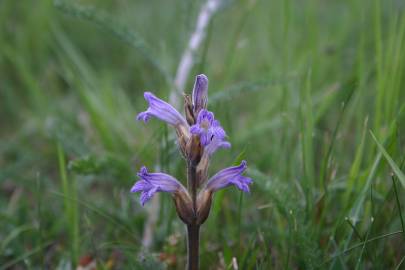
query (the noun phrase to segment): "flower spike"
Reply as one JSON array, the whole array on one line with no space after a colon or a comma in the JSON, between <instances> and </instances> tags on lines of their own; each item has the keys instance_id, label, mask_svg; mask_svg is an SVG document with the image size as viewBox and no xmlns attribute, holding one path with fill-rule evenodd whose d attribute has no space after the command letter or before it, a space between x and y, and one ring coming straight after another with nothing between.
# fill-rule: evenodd
<instances>
[{"instance_id":1,"label":"flower spike","mask_svg":"<svg viewBox=\"0 0 405 270\"><path fill-rule=\"evenodd\" d=\"M188 239L188 269L199 269L198 261L199 229L209 216L214 192L232 185L245 192L249 192L252 179L243 175L247 168L246 161L242 161L240 165L231 167L221 170L208 180L208 169L213 154L220 148L230 148L231 144L226 139L226 134L223 128L215 118L213 113L207 110L208 96L208 79L204 74L196 75L192 96L184 94L184 117L171 105L149 92L145 92L144 96L149 105L147 110L138 114L137 119L147 122L152 116L161 120L176 128L177 142L182 155L186 162L187 176L187 190L175 177L160 172L150 173L143 166L138 173L139 180L133 186L130 192L141 192L140 201L142 205L148 202L156 192L166 192L171 194L179 218L187 225Z\"/></svg>"}]
</instances>

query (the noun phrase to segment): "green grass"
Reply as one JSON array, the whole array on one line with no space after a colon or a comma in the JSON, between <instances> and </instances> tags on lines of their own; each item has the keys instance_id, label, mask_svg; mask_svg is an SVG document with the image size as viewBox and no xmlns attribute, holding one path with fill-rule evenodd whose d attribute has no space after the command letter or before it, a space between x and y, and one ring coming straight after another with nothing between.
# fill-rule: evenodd
<instances>
[{"instance_id":1,"label":"green grass","mask_svg":"<svg viewBox=\"0 0 405 270\"><path fill-rule=\"evenodd\" d=\"M234 257L241 269L401 269L405 267L405 234L404 230L405 202L405 4L396 0L332 0L244 1L227 1L211 23L184 92L191 92L194 74L205 73L210 79L210 106L228 133L232 149L222 150L215 156L209 174L243 159L248 161L248 173L254 180L251 193L246 195L232 188L217 193L210 216L201 231L201 269L230 269ZM141 245L149 206L141 208L138 196L128 192L136 179L136 171L143 165L175 175L178 179L185 180L184 161L178 153L172 129L153 119L147 126L135 120L136 114L146 108L142 93L147 90L168 99L179 59L192 31L201 2L174 0L158 2L145 1L79 0L70 1L60 0L24 1L2 0L0 7L0 269L74 269L78 261L88 254L95 258L99 269L183 269L186 257L185 231L167 194L160 195L160 206L151 247L147 250Z\"/></svg>"}]
</instances>

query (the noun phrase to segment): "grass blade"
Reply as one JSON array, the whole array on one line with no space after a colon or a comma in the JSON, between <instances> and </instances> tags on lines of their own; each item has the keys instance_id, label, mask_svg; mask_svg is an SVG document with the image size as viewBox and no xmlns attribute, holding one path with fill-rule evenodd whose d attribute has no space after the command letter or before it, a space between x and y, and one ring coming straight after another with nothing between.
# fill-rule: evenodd
<instances>
[{"instance_id":1,"label":"grass blade","mask_svg":"<svg viewBox=\"0 0 405 270\"><path fill-rule=\"evenodd\" d=\"M371 130L370 132L373 139L377 145L379 150L383 155L388 162L393 171L398 178L403 187L405 188L405 176L404 174L391 157L375 136Z\"/></svg>"}]
</instances>

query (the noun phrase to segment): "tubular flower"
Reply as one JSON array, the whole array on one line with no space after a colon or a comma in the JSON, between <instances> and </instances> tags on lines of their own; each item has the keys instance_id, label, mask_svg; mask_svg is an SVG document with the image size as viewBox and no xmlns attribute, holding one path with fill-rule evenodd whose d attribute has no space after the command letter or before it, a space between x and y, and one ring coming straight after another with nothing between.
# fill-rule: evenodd
<instances>
[{"instance_id":1,"label":"tubular flower","mask_svg":"<svg viewBox=\"0 0 405 270\"><path fill-rule=\"evenodd\" d=\"M150 104L147 110L138 114L137 116L137 120L143 120L146 124L151 117L155 117L175 127L180 126L188 126L188 125L184 117L172 106L166 102L158 98L150 92L145 92L144 95L145 100Z\"/></svg>"},{"instance_id":2,"label":"tubular flower","mask_svg":"<svg viewBox=\"0 0 405 270\"><path fill-rule=\"evenodd\" d=\"M213 192L226 187L230 185L234 185L241 190L245 192L249 192L249 185L253 182L251 178L243 176L242 175L246 169L247 165L246 161L242 161L239 166L230 167L222 170L209 179L208 184L207 182L206 190Z\"/></svg>"},{"instance_id":3,"label":"tubular flower","mask_svg":"<svg viewBox=\"0 0 405 270\"><path fill-rule=\"evenodd\" d=\"M219 121L215 120L213 113L203 108L199 113L197 119L197 124L190 126L190 133L196 135L200 136L200 141L203 146L207 146L210 143L214 136L218 139L221 140L225 138L226 134L224 130L220 125Z\"/></svg>"},{"instance_id":4,"label":"tubular flower","mask_svg":"<svg viewBox=\"0 0 405 270\"><path fill-rule=\"evenodd\" d=\"M205 109L207 108L208 96L208 77L203 74L201 74L196 76L196 78L193 89L192 95L192 99L194 110L194 112L197 116L200 111L200 110Z\"/></svg>"},{"instance_id":5,"label":"tubular flower","mask_svg":"<svg viewBox=\"0 0 405 270\"><path fill-rule=\"evenodd\" d=\"M141 180L137 181L131 189L131 192L142 192L140 199L141 204L143 205L153 197L156 192L166 192L174 194L177 193L187 193L187 192L183 185L177 180L173 177L167 174L161 173L149 173L144 165L137 174L140 179Z\"/></svg>"}]
</instances>

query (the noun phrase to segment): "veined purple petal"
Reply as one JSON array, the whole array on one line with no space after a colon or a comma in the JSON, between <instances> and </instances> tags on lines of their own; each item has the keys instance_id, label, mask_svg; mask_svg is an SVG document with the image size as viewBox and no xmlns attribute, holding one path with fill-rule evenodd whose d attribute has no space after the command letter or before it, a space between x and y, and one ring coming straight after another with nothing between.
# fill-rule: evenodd
<instances>
[{"instance_id":1,"label":"veined purple petal","mask_svg":"<svg viewBox=\"0 0 405 270\"><path fill-rule=\"evenodd\" d=\"M169 124L174 126L183 125L188 126L186 121L184 117L172 106L166 102L158 98L150 92L145 92L144 95L145 100L150 104L147 110L138 114L137 119L145 122L146 124L151 117L155 117Z\"/></svg>"},{"instance_id":2,"label":"veined purple petal","mask_svg":"<svg viewBox=\"0 0 405 270\"><path fill-rule=\"evenodd\" d=\"M199 127L199 125L192 125L190 128L190 133L195 134L199 134L203 132L202 128Z\"/></svg>"},{"instance_id":3,"label":"veined purple petal","mask_svg":"<svg viewBox=\"0 0 405 270\"><path fill-rule=\"evenodd\" d=\"M173 193L182 189L186 190L183 185L177 180L173 177L167 174L161 173L149 173L146 167L142 167L138 173L139 181L137 181L131 189L131 192L142 192L140 199L142 205L144 205L147 201L151 199L156 192L164 192Z\"/></svg>"},{"instance_id":4,"label":"veined purple petal","mask_svg":"<svg viewBox=\"0 0 405 270\"><path fill-rule=\"evenodd\" d=\"M207 146L215 136L218 140L222 140L225 138L226 134L224 130L220 125L219 121L215 120L214 114L206 109L202 109L199 113L197 117L197 123L190 127L190 133L200 136L200 141L203 146Z\"/></svg>"},{"instance_id":5,"label":"veined purple petal","mask_svg":"<svg viewBox=\"0 0 405 270\"><path fill-rule=\"evenodd\" d=\"M207 154L208 156L212 156L214 152L215 152L220 148L230 148L231 146L232 145L228 142L223 140L221 140L214 136L214 137L211 141L204 149L204 154Z\"/></svg>"},{"instance_id":6,"label":"veined purple petal","mask_svg":"<svg viewBox=\"0 0 405 270\"><path fill-rule=\"evenodd\" d=\"M246 169L247 165L246 161L242 161L242 163L238 166L231 167L221 170L210 179L207 184L206 189L213 191L213 192L226 187L230 185L234 185L241 190L245 192L249 192L249 185L253 182L251 178L243 176L242 175Z\"/></svg>"},{"instance_id":7,"label":"veined purple petal","mask_svg":"<svg viewBox=\"0 0 405 270\"><path fill-rule=\"evenodd\" d=\"M215 118L213 112L208 111L208 110L205 109L201 111L200 112L197 117L197 123L201 123L205 120L209 122L209 123L211 126Z\"/></svg>"},{"instance_id":8,"label":"veined purple petal","mask_svg":"<svg viewBox=\"0 0 405 270\"><path fill-rule=\"evenodd\" d=\"M208 96L208 79L206 75L202 74L196 76L196 78L193 89L192 96L194 111L197 115L201 109L205 109L207 108Z\"/></svg>"},{"instance_id":9,"label":"veined purple petal","mask_svg":"<svg viewBox=\"0 0 405 270\"><path fill-rule=\"evenodd\" d=\"M136 182L132 188L131 187L131 192L133 193L142 191L146 189L150 189L150 185L151 186L148 182L141 180L137 182Z\"/></svg>"}]
</instances>

